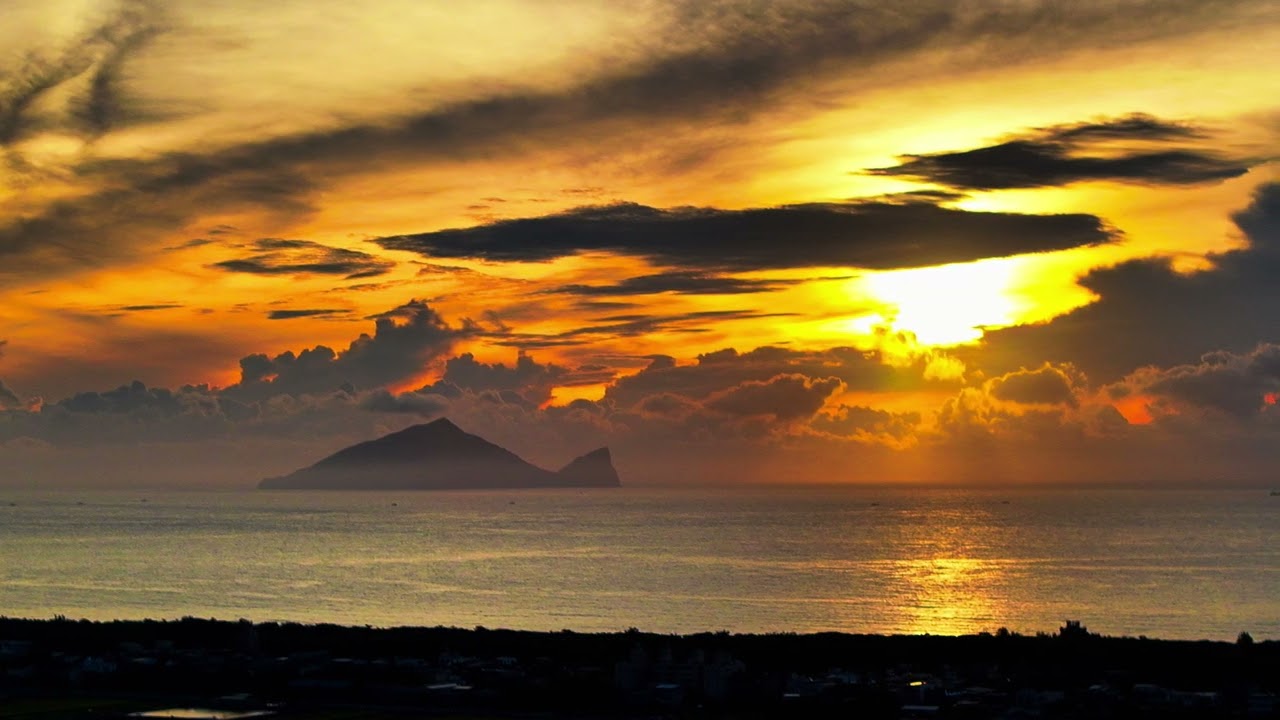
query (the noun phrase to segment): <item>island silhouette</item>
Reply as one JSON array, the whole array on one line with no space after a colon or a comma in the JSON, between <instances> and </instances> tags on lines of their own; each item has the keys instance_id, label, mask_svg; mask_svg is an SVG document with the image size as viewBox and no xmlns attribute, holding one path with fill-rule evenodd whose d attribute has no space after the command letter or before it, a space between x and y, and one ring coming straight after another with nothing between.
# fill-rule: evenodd
<instances>
[{"instance_id":1,"label":"island silhouette","mask_svg":"<svg viewBox=\"0 0 1280 720\"><path fill-rule=\"evenodd\" d=\"M258 487L264 489L391 490L494 489L617 487L621 484L606 446L576 458L558 471L550 471L529 463L515 454L478 436L466 432L445 417L429 423L415 425L379 438L349 446L309 466L286 475L262 480Z\"/></svg>"}]
</instances>

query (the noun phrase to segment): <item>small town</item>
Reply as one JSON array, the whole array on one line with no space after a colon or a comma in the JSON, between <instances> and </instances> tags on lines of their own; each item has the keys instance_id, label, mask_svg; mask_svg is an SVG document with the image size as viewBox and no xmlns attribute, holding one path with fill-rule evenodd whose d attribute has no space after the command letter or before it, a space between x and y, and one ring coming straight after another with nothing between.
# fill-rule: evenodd
<instances>
[{"instance_id":1,"label":"small town","mask_svg":"<svg viewBox=\"0 0 1280 720\"><path fill-rule=\"evenodd\" d=\"M684 636L651 634L634 630L605 634L442 628L374 628L203 620L90 622L59 619L48 621L0 619L0 717L40 720L123 718L234 720L276 716L280 718L815 718L838 717L893 718L1280 718L1280 642L1255 642L1244 632L1236 642L1187 642L1098 636L1070 620L1055 633L1026 636L1004 630L964 637L819 634L736 635L725 632Z\"/></svg>"}]
</instances>

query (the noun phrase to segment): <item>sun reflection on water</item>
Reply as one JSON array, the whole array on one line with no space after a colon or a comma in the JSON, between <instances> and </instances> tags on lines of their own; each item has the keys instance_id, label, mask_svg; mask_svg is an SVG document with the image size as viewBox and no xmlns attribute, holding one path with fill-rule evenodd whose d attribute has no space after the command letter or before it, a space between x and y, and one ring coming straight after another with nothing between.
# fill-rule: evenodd
<instances>
[{"instance_id":1,"label":"sun reflection on water","mask_svg":"<svg viewBox=\"0 0 1280 720\"><path fill-rule=\"evenodd\" d=\"M1007 563L990 556L990 548L1001 544L997 536L1004 532L987 509L971 506L963 510L931 512L927 509L903 512L900 538L909 556L890 561L886 570L898 600L897 607L886 609L887 631L899 633L956 635L996 629L1009 614L1006 579Z\"/></svg>"},{"instance_id":2,"label":"sun reflection on water","mask_svg":"<svg viewBox=\"0 0 1280 720\"><path fill-rule=\"evenodd\" d=\"M974 558L939 557L899 562L895 570L897 576L914 589L913 601L901 605L898 632L956 635L995 629L990 625L1004 615L1004 601L992 590L1001 572L997 563Z\"/></svg>"}]
</instances>

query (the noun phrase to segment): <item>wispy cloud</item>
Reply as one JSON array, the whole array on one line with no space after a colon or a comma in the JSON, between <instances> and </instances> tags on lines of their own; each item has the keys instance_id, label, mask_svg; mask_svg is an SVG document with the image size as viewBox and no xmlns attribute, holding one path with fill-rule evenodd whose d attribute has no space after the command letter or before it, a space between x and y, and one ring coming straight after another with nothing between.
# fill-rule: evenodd
<instances>
[{"instance_id":1,"label":"wispy cloud","mask_svg":"<svg viewBox=\"0 0 1280 720\"><path fill-rule=\"evenodd\" d=\"M671 271L627 278L616 283L604 284L574 284L558 286L541 291L546 294L565 294L591 297L604 296L632 296L671 293L691 295L725 295L762 293L799 283L804 280L778 281L740 278L696 271Z\"/></svg>"},{"instance_id":2,"label":"wispy cloud","mask_svg":"<svg viewBox=\"0 0 1280 720\"><path fill-rule=\"evenodd\" d=\"M263 275L300 275L313 274L342 276L347 279L367 278L385 274L395 267L394 262L359 251L328 246L310 241L293 239L263 238L250 244L253 253L244 257L215 262L212 266L227 271Z\"/></svg>"},{"instance_id":3,"label":"wispy cloud","mask_svg":"<svg viewBox=\"0 0 1280 720\"><path fill-rule=\"evenodd\" d=\"M90 32L73 40L69 47L49 52L30 52L16 71L11 72L0 86L0 146L11 145L28 131L39 128L37 119L30 116L31 109L43 96L66 83L90 72L89 91L79 99L71 116L61 120L67 129L77 129L94 136L100 135L110 128L122 114L124 104L119 79L128 59L160 32L159 12L153 4L144 0L134 0L125 3L116 14Z\"/></svg>"},{"instance_id":4,"label":"wispy cloud","mask_svg":"<svg viewBox=\"0 0 1280 720\"><path fill-rule=\"evenodd\" d=\"M870 69L924 52L953 52L961 68L970 48L975 69L1004 58L1013 63L1059 56L1076 50L1122 46L1214 28L1246 27L1270 5L1259 0L1220 2L1142 0L1127 4L985 3L917 2L887 6L880 3L814 2L764 6L734 3L674 2L665 39L618 68L604 64L567 81L539 87L480 84L475 92L440 103L400 104L374 120L322 124L264 139L260 131L209 147L191 145L128 159L89 156L76 161L74 172L83 186L75 194L0 226L0 253L9 257L0 274L67 272L132 257L137 250L205 215L250 208L282 219L310 213L316 190L344 177L369 172L372 159L381 168L441 164L499 156L516 157L574 148L599 154L601 146L633 147L639 139L653 143L664 123L686 124L693 119L731 127L792 102L813 103L814 83L834 76L852 78L874 76ZM95 133L112 125L121 105L117 88L123 63L164 26L148 5L137 4L81 42L86 48L17 70L0 100L0 145L23 134L29 108L44 92L97 66L93 89L78 121ZM679 163L708 161L700 151L666 149ZM1169 158L1165 165L1187 164L1195 158ZM884 259L870 266L892 266Z\"/></svg>"},{"instance_id":5,"label":"wispy cloud","mask_svg":"<svg viewBox=\"0 0 1280 720\"><path fill-rule=\"evenodd\" d=\"M296 309L280 309L268 311L268 319L273 320L285 320L302 318L323 317L330 317L349 314L349 310L338 308L300 308Z\"/></svg>"}]
</instances>

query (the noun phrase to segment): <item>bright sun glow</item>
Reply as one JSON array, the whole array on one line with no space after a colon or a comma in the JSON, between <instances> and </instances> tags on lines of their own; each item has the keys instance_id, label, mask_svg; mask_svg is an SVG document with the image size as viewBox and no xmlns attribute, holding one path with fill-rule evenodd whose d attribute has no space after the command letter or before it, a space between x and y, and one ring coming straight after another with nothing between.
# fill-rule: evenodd
<instances>
[{"instance_id":1,"label":"bright sun glow","mask_svg":"<svg viewBox=\"0 0 1280 720\"><path fill-rule=\"evenodd\" d=\"M1015 257L874 274L853 281L858 292L868 294L887 305L881 314L882 324L894 329L913 333L920 343L933 346L969 343L981 339L984 327L1006 326L1015 323L1024 303L1015 291L1015 277L1021 261Z\"/></svg>"}]
</instances>

